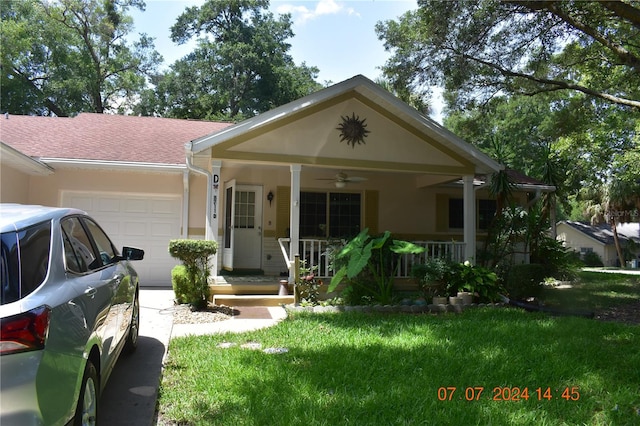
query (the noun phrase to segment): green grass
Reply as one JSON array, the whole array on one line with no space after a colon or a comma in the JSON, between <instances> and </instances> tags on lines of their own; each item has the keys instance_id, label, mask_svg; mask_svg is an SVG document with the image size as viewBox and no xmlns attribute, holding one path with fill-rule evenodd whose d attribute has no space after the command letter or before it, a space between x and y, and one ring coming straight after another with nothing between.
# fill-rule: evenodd
<instances>
[{"instance_id":1,"label":"green grass","mask_svg":"<svg viewBox=\"0 0 640 426\"><path fill-rule=\"evenodd\" d=\"M172 341L160 393L159 407L164 419L190 425L505 425L640 425L640 327L572 317L552 317L505 308L470 309L461 314L426 315L345 313L333 314L298 313L272 328L243 334L177 338ZM493 401L494 389L528 388L529 400ZM259 342L263 348L288 348L287 353L273 354L238 347L246 342ZM466 401L465 389L483 387L479 400ZM562 399L562 390L574 387L579 394L578 400ZM538 398L536 388L551 389L552 399ZM236 342L237 346L226 349L216 347L222 342ZM452 399L441 388L455 387Z\"/></svg>"},{"instance_id":2,"label":"green grass","mask_svg":"<svg viewBox=\"0 0 640 426\"><path fill-rule=\"evenodd\" d=\"M541 298L546 305L562 307L568 309L589 310L594 311L622 305L640 300L640 276L610 273L594 272L580 272L578 281L569 288L544 288Z\"/></svg>"}]
</instances>

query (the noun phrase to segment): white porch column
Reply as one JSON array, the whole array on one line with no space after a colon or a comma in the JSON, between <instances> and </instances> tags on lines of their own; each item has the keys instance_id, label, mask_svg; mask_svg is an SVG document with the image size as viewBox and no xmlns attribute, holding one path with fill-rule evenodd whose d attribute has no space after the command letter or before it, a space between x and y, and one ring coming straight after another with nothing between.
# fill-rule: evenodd
<instances>
[{"instance_id":1,"label":"white porch column","mask_svg":"<svg viewBox=\"0 0 640 426\"><path fill-rule=\"evenodd\" d=\"M473 175L465 175L463 178L463 197L464 231L465 253L465 260L468 260L475 264L476 248L476 220L475 197L475 193L473 185L474 177Z\"/></svg>"},{"instance_id":2,"label":"white porch column","mask_svg":"<svg viewBox=\"0 0 640 426\"><path fill-rule=\"evenodd\" d=\"M301 165L297 164L293 164L290 166L291 174L291 189L290 212L290 243L289 258L292 262L299 250L299 235L300 213L300 181ZM289 264L289 282L294 283L295 272Z\"/></svg>"},{"instance_id":3,"label":"white porch column","mask_svg":"<svg viewBox=\"0 0 640 426\"><path fill-rule=\"evenodd\" d=\"M218 242L218 249L212 258L210 272L212 277L218 277L218 253L221 247L219 236L219 187L221 167L222 162L219 160L211 160L211 180L209 184L208 192L210 192L210 197L208 197L209 207L207 210L210 211L210 216L208 217L206 231L206 239Z\"/></svg>"}]
</instances>

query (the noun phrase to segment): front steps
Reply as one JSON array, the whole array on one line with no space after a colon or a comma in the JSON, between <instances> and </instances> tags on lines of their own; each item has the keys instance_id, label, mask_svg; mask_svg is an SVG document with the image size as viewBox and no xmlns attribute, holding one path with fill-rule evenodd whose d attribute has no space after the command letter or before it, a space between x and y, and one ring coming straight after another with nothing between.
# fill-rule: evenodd
<instances>
[{"instance_id":1,"label":"front steps","mask_svg":"<svg viewBox=\"0 0 640 426\"><path fill-rule=\"evenodd\" d=\"M267 280L263 279L258 282L235 282L229 283L224 280L217 280L215 284L209 285L212 302L216 305L223 305L232 307L239 306L279 306L283 304L294 304L294 298L293 294L284 296L279 295L280 285L277 279Z\"/></svg>"}]
</instances>

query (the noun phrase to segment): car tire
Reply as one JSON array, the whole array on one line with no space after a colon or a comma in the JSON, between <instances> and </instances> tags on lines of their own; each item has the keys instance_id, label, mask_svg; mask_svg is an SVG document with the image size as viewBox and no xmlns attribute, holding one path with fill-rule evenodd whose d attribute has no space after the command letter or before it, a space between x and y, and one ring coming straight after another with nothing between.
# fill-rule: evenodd
<instances>
[{"instance_id":1,"label":"car tire","mask_svg":"<svg viewBox=\"0 0 640 426\"><path fill-rule=\"evenodd\" d=\"M73 426L83 426L96 425L98 412L99 390L99 383L96 369L92 362L88 360L86 364L76 410Z\"/></svg>"},{"instance_id":2,"label":"car tire","mask_svg":"<svg viewBox=\"0 0 640 426\"><path fill-rule=\"evenodd\" d=\"M139 292L136 292L132 307L132 315L126 340L124 348L124 353L128 354L132 354L137 348L139 334L140 318Z\"/></svg>"}]
</instances>

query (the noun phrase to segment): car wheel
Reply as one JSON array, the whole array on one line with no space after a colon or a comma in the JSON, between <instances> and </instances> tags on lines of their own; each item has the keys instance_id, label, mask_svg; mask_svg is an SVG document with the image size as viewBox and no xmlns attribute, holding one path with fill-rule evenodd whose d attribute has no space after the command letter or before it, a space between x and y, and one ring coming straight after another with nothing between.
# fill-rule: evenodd
<instances>
[{"instance_id":1,"label":"car wheel","mask_svg":"<svg viewBox=\"0 0 640 426\"><path fill-rule=\"evenodd\" d=\"M131 322L129 327L129 331L126 338L124 352L130 354L136 351L138 341L140 320L140 309L138 293L136 291L136 295L133 302Z\"/></svg>"},{"instance_id":2,"label":"car wheel","mask_svg":"<svg viewBox=\"0 0 640 426\"><path fill-rule=\"evenodd\" d=\"M74 421L74 426L81 426L96 425L97 419L99 390L98 377L96 369L91 361L87 361L83 378Z\"/></svg>"}]
</instances>

